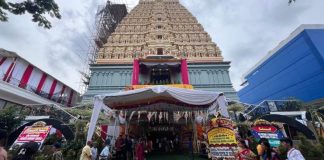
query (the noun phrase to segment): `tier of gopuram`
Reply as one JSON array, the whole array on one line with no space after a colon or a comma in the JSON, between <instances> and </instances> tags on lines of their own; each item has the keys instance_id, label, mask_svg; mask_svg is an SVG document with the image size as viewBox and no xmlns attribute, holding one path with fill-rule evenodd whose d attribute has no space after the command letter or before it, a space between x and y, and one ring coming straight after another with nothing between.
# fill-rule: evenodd
<instances>
[{"instance_id":1,"label":"tier of gopuram","mask_svg":"<svg viewBox=\"0 0 324 160\"><path fill-rule=\"evenodd\" d=\"M210 36L194 16L177 0L141 0L122 20L117 26L115 30L109 37L99 50L95 63L91 65L91 78L87 93L85 95L86 100L97 94L118 92L125 89L125 87L131 86L133 63L134 59L151 59L148 57L171 57L175 59L186 59L188 66L189 81L193 88L198 89L223 92L231 99L237 100L236 92L233 89L228 70L230 66L230 62L224 61L220 48L212 40ZM171 80L167 82L173 84L181 84L181 77L171 73ZM146 79L140 76L139 84L146 84L152 81L152 79Z\"/></svg>"}]
</instances>

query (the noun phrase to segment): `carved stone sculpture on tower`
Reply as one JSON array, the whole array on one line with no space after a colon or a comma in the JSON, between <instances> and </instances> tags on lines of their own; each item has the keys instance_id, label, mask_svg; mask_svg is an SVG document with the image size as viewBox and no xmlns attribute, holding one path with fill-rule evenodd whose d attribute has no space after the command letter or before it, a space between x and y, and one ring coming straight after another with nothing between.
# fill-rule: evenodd
<instances>
[{"instance_id":1,"label":"carved stone sculpture on tower","mask_svg":"<svg viewBox=\"0 0 324 160\"><path fill-rule=\"evenodd\" d=\"M205 60L202 62L219 62L223 61L220 51L216 44L212 42L210 36L204 31L202 26L197 21L179 2L178 0L140 0L139 4L127 15L117 27L112 35L107 39L107 44L103 45L105 49L104 53L100 52L97 57L97 63L109 63L117 59L124 59L122 62L132 63L133 58L141 57L145 58L148 54L157 54L157 48L164 48L163 54L174 55L176 58L187 57L189 61L200 62L199 58ZM136 51L137 56L133 55ZM180 46L187 46L184 48Z\"/></svg>"}]
</instances>

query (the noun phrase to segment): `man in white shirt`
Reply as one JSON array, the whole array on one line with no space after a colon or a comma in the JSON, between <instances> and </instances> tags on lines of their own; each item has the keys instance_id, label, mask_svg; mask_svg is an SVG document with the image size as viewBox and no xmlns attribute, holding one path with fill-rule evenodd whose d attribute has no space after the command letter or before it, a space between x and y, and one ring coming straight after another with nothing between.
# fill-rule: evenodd
<instances>
[{"instance_id":1,"label":"man in white shirt","mask_svg":"<svg viewBox=\"0 0 324 160\"><path fill-rule=\"evenodd\" d=\"M110 155L110 141L108 138L108 141L107 139L105 143L106 145L102 151L99 156L99 160L108 160Z\"/></svg>"},{"instance_id":2,"label":"man in white shirt","mask_svg":"<svg viewBox=\"0 0 324 160\"><path fill-rule=\"evenodd\" d=\"M288 150L287 155L288 160L305 160L305 159L299 150L298 150L294 148L293 147L293 142L292 140L288 138L285 138L280 140L282 146L286 148Z\"/></svg>"}]
</instances>

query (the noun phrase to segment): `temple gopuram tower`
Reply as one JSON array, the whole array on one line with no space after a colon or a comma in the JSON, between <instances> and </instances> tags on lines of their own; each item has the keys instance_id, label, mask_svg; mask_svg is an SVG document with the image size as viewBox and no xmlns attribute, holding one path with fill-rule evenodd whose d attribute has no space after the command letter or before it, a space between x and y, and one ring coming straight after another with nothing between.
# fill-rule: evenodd
<instances>
[{"instance_id":1,"label":"temple gopuram tower","mask_svg":"<svg viewBox=\"0 0 324 160\"><path fill-rule=\"evenodd\" d=\"M145 85L192 85L193 89L224 92L226 97L233 100L237 100L236 92L233 88L229 75L230 62L223 60L222 54L219 48L211 39L209 35L198 22L196 18L183 6L179 2L179 0L140 0L138 5L131 10L122 20L117 26L114 31L100 49L97 55L95 63L90 65L91 75L88 90L84 96L84 100L91 99L94 95L118 92L130 88L140 88Z\"/></svg>"}]
</instances>

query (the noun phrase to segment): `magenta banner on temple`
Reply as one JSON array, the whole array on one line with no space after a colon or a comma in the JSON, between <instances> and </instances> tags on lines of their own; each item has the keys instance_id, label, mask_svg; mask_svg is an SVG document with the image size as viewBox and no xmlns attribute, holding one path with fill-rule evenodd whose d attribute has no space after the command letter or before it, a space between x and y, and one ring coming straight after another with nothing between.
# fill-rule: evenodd
<instances>
[{"instance_id":1,"label":"magenta banner on temple","mask_svg":"<svg viewBox=\"0 0 324 160\"><path fill-rule=\"evenodd\" d=\"M135 59L133 63L133 68L132 81L132 85L138 85L139 81L139 60L137 59Z\"/></svg>"},{"instance_id":2,"label":"magenta banner on temple","mask_svg":"<svg viewBox=\"0 0 324 160\"><path fill-rule=\"evenodd\" d=\"M189 84L189 79L188 70L187 63L186 59L182 59L181 62L181 71L182 83L185 84Z\"/></svg>"}]
</instances>

